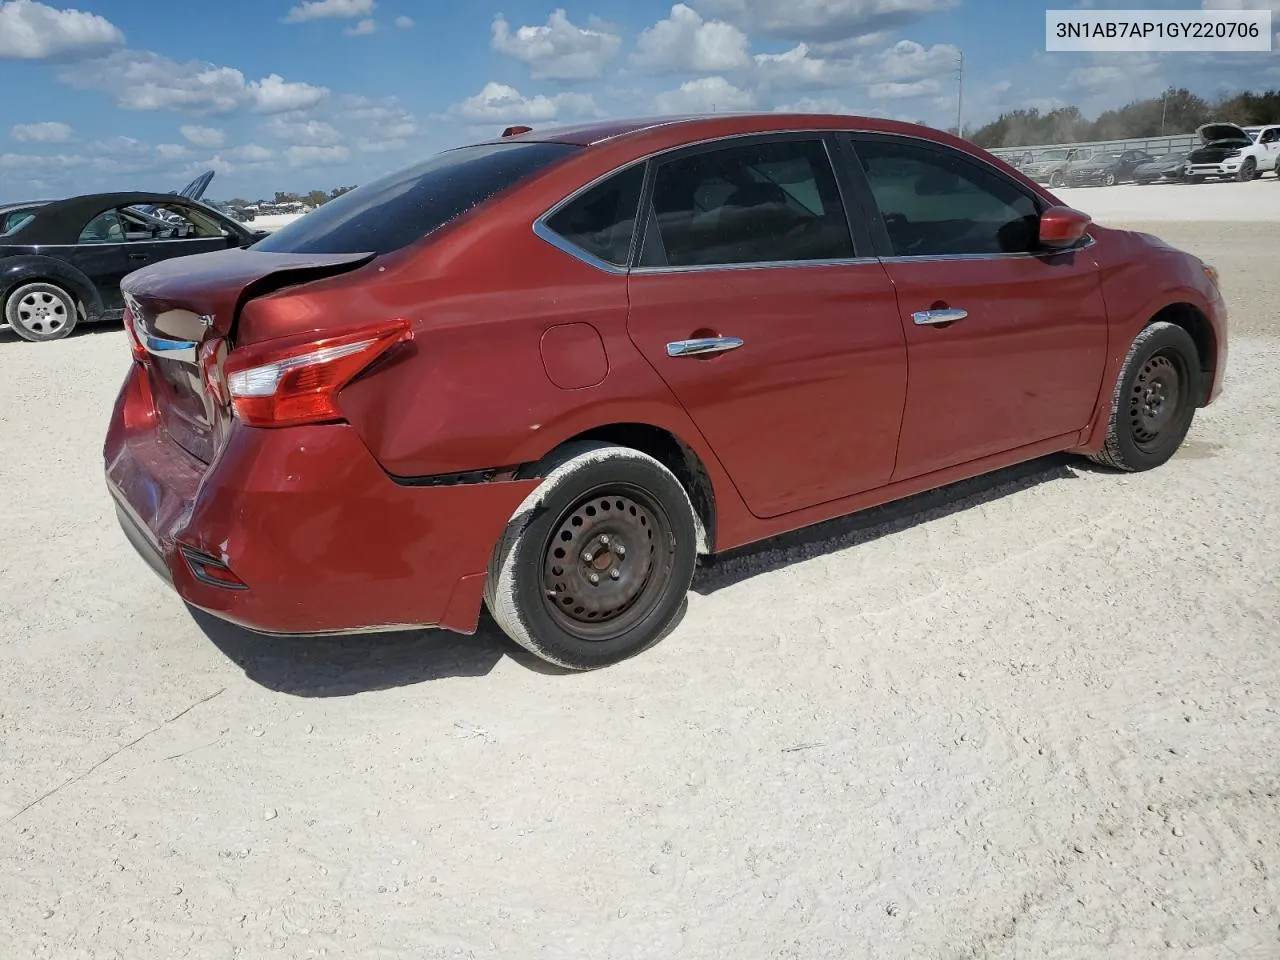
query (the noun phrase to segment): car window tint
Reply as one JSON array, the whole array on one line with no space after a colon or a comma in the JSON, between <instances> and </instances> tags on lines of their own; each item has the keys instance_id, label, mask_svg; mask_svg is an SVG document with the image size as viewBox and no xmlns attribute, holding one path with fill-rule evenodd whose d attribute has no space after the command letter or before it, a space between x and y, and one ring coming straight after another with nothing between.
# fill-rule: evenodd
<instances>
[{"instance_id":1,"label":"car window tint","mask_svg":"<svg viewBox=\"0 0 1280 960\"><path fill-rule=\"evenodd\" d=\"M12 234L17 232L33 220L36 215L30 210L16 210L0 216L0 234Z\"/></svg>"},{"instance_id":2,"label":"car window tint","mask_svg":"<svg viewBox=\"0 0 1280 960\"><path fill-rule=\"evenodd\" d=\"M94 243L121 242L126 238L116 211L112 209L104 212L90 220L81 231L79 238L79 243Z\"/></svg>"},{"instance_id":3,"label":"car window tint","mask_svg":"<svg viewBox=\"0 0 1280 960\"><path fill-rule=\"evenodd\" d=\"M647 236L641 264L678 266L759 263L851 258L855 253L834 175L823 141L816 139L755 143L702 152L665 162L656 170L650 223L656 226L657 238Z\"/></svg>"},{"instance_id":4,"label":"car window tint","mask_svg":"<svg viewBox=\"0 0 1280 960\"><path fill-rule=\"evenodd\" d=\"M611 176L572 200L547 220L547 226L562 238L605 262L620 266L625 265L628 259L645 169L642 162Z\"/></svg>"},{"instance_id":5,"label":"car window tint","mask_svg":"<svg viewBox=\"0 0 1280 960\"><path fill-rule=\"evenodd\" d=\"M367 183L325 204L255 244L253 250L293 253L388 253L408 245L530 175L583 148L574 145L536 142L500 143L472 145L440 153L423 162Z\"/></svg>"},{"instance_id":6,"label":"car window tint","mask_svg":"<svg viewBox=\"0 0 1280 960\"><path fill-rule=\"evenodd\" d=\"M856 142L856 149L887 230L895 256L925 256L1030 252L1038 241L1039 207L1034 199L1009 180L948 148L927 148L892 140L867 139Z\"/></svg>"}]
</instances>

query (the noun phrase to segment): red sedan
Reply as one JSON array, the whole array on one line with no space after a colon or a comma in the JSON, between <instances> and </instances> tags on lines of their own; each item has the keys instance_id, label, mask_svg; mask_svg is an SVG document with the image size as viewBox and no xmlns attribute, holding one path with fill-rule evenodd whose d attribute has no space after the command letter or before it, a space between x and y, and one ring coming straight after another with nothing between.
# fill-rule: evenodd
<instances>
[{"instance_id":1,"label":"red sedan","mask_svg":"<svg viewBox=\"0 0 1280 960\"><path fill-rule=\"evenodd\" d=\"M189 604L266 634L321 634L434 625L474 633L483 602L509 636L549 661L579 670L613 663L653 644L676 620L699 557L1047 454L1069 450L1131 472L1164 464L1184 439L1196 410L1219 395L1227 355L1226 312L1212 268L1148 235L1100 227L1003 162L961 140L924 127L846 116L763 115L610 122L536 132L520 127L495 140L447 151L340 197L251 247L151 265L123 282L134 361L116 404L105 446L106 476L128 538Z\"/></svg>"}]
</instances>

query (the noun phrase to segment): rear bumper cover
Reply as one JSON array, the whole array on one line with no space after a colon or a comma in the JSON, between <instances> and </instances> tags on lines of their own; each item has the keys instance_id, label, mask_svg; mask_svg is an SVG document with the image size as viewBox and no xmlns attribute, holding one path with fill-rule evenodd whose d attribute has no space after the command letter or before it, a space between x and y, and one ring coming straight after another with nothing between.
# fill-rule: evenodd
<instances>
[{"instance_id":1,"label":"rear bumper cover","mask_svg":"<svg viewBox=\"0 0 1280 960\"><path fill-rule=\"evenodd\" d=\"M340 424L268 430L236 426L215 461L206 467L169 439L146 409L150 400L141 377L132 371L116 403L104 450L106 477L125 535L148 564L190 605L260 633L297 635L353 633L410 627L439 626L470 634L477 627L488 559L512 514L538 482L534 480L414 487L399 485L381 469L351 426ZM198 580L178 548L179 542L222 561L248 588L234 591Z\"/></svg>"}]
</instances>

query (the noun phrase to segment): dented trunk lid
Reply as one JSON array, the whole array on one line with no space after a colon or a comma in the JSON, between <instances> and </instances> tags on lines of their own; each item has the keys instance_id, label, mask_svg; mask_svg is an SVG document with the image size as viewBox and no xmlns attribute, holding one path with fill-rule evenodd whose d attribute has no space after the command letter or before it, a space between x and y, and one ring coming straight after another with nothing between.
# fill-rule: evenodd
<instances>
[{"instance_id":1,"label":"dented trunk lid","mask_svg":"<svg viewBox=\"0 0 1280 960\"><path fill-rule=\"evenodd\" d=\"M287 287L357 269L375 258L373 253L298 254L255 251L251 248L230 250L159 262L127 276L121 286L134 334L145 349L150 384L160 424L175 442L200 461L210 463L219 448L229 424L229 411L217 392L222 362L235 332L236 319L244 304L253 298Z\"/></svg>"}]
</instances>

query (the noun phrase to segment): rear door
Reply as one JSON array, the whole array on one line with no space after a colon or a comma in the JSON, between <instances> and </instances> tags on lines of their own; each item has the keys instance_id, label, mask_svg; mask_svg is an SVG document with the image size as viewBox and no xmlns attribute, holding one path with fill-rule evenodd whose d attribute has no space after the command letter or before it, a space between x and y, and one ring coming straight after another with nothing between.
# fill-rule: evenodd
<instances>
[{"instance_id":1,"label":"rear door","mask_svg":"<svg viewBox=\"0 0 1280 960\"><path fill-rule=\"evenodd\" d=\"M639 260L629 276L629 331L633 342L674 392L726 469L750 510L759 517L771 517L883 485L892 473L906 385L906 354L893 291L883 266L855 246L830 157L834 139L815 134L730 139L663 156L654 162L642 212L644 227Z\"/></svg>"},{"instance_id":2,"label":"rear door","mask_svg":"<svg viewBox=\"0 0 1280 960\"><path fill-rule=\"evenodd\" d=\"M1107 345L1108 322L1097 267L1087 248L1051 255L1037 247L1039 214L1045 203L995 168L948 146L876 133L850 137L858 161L850 166L864 198L870 223L896 291L907 342L910 378L894 480L903 480L1068 434L1086 427L1100 388Z\"/></svg>"}]
</instances>

